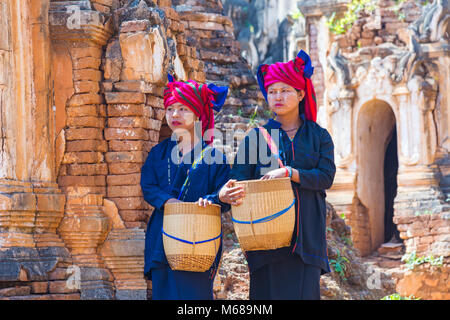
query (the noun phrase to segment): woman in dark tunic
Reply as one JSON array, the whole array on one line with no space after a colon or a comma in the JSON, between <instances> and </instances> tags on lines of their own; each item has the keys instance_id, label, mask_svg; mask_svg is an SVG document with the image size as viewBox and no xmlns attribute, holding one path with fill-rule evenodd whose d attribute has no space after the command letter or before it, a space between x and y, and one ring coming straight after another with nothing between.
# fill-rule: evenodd
<instances>
[{"instance_id":1,"label":"woman in dark tunic","mask_svg":"<svg viewBox=\"0 0 450 320\"><path fill-rule=\"evenodd\" d=\"M214 279L221 256L221 244L215 261L209 270L205 272L192 272L171 270L164 252L162 234L164 207L165 203L180 202L196 202L203 207L213 203L221 205L222 212L229 210L229 205L220 202L218 198L218 192L229 178L230 169L223 154L211 146L212 138L211 130L214 126L214 120L213 109L219 111L225 100L228 89L224 87L217 87L213 85L199 85L193 81L183 82L175 82L171 76L164 95L167 123L174 132L175 141L169 137L152 148L142 169L141 182L144 198L154 209L147 227L145 246L145 258L144 273L152 282L152 292L154 300L167 299L173 300L184 299L191 299L200 300L213 299L212 287ZM205 140L197 135L195 128L201 122L201 132Z\"/></svg>"},{"instance_id":2,"label":"woman in dark tunic","mask_svg":"<svg viewBox=\"0 0 450 320\"><path fill-rule=\"evenodd\" d=\"M280 154L273 154L267 143L261 143L261 139L268 140L263 136L264 130L258 128L248 134L241 143L232 167L231 178L220 192L220 201L239 206L246 191L232 185L238 180L266 179L290 177L296 201L295 207L296 213L295 226L291 246L272 250L246 252L250 275L250 299L320 299L320 275L330 271L327 257L325 189L332 187L336 169L334 162L334 146L330 134L315 122L317 112L314 89L310 78L313 72L310 59L304 51L300 51L295 59L286 63L278 63L260 66L258 70L258 79L261 90L276 117L263 126L275 143ZM281 168L270 168L270 164L261 160L262 153L273 156L281 161ZM250 157L257 152L257 160L253 164Z\"/></svg>"}]
</instances>

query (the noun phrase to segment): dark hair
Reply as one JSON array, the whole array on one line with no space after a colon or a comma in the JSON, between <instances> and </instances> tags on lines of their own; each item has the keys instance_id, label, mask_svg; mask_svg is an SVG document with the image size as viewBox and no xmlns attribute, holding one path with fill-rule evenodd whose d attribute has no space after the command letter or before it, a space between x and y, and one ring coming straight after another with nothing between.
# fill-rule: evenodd
<instances>
[{"instance_id":1,"label":"dark hair","mask_svg":"<svg viewBox=\"0 0 450 320\"><path fill-rule=\"evenodd\" d=\"M299 115L300 115L305 112L305 95L301 101L300 101L298 106L299 108ZM303 90L295 89L297 92L297 93Z\"/></svg>"},{"instance_id":2,"label":"dark hair","mask_svg":"<svg viewBox=\"0 0 450 320\"><path fill-rule=\"evenodd\" d=\"M305 111L305 98L303 98L299 103L298 108L299 106L299 115L304 113Z\"/></svg>"}]
</instances>

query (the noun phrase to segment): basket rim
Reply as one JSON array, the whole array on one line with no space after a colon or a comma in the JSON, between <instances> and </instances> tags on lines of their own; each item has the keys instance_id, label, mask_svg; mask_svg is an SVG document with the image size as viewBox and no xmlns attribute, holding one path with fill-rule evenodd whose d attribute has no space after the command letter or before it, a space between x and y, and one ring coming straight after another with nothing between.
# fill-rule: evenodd
<instances>
[{"instance_id":1,"label":"basket rim","mask_svg":"<svg viewBox=\"0 0 450 320\"><path fill-rule=\"evenodd\" d=\"M258 179L244 180L234 182L237 184L257 184L266 183L266 185L269 181L272 182L276 182L288 180L292 180L288 177L282 177L282 178L265 179L265 180Z\"/></svg>"},{"instance_id":2,"label":"basket rim","mask_svg":"<svg viewBox=\"0 0 450 320\"><path fill-rule=\"evenodd\" d=\"M191 206L195 205L199 207L200 208L206 208L199 206L198 206L197 202L177 202L173 203L167 203L163 206L175 206L173 207L180 206ZM211 206L214 207L221 208L221 206L217 204L210 204L206 207L207 208Z\"/></svg>"},{"instance_id":3,"label":"basket rim","mask_svg":"<svg viewBox=\"0 0 450 320\"><path fill-rule=\"evenodd\" d=\"M212 204L205 207L199 205L195 202L179 202L175 203L168 203L164 205L164 215L179 214L177 215L189 214L210 215L220 217L221 215L221 206L216 204Z\"/></svg>"}]
</instances>

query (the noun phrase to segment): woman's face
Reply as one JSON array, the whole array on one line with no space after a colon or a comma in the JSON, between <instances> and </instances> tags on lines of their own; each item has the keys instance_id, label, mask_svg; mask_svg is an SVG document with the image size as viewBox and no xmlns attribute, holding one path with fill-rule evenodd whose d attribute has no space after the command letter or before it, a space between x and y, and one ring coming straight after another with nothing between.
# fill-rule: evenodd
<instances>
[{"instance_id":1,"label":"woman's face","mask_svg":"<svg viewBox=\"0 0 450 320\"><path fill-rule=\"evenodd\" d=\"M195 121L199 119L192 110L185 105L178 102L168 106L166 110L166 117L167 123L170 128L174 132L182 133L183 129L185 131L193 132L195 124Z\"/></svg>"},{"instance_id":2,"label":"woman's face","mask_svg":"<svg viewBox=\"0 0 450 320\"><path fill-rule=\"evenodd\" d=\"M304 91L302 90L297 91L295 88L283 82L277 82L272 84L268 87L267 92L268 103L271 111L279 115L286 115L293 112L298 109L299 102L303 99L304 95Z\"/></svg>"}]
</instances>

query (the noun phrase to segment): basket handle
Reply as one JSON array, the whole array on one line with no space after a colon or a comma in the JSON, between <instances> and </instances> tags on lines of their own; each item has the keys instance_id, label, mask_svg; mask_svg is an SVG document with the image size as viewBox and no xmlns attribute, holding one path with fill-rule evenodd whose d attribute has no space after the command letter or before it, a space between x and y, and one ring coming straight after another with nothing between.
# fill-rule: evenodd
<instances>
[{"instance_id":1,"label":"basket handle","mask_svg":"<svg viewBox=\"0 0 450 320\"><path fill-rule=\"evenodd\" d=\"M285 213L295 204L296 200L295 197L293 201L287 208L286 208L280 211L266 217L258 219L254 221L253 222L253 218L251 214L251 209L250 212L250 216L251 220L249 221L244 221L238 220L232 217L232 221L236 223L243 224L249 224L253 226L254 223L261 223L270 221L276 218L277 218Z\"/></svg>"},{"instance_id":2,"label":"basket handle","mask_svg":"<svg viewBox=\"0 0 450 320\"><path fill-rule=\"evenodd\" d=\"M252 210L251 208L249 209L250 213L250 225L252 233L252 235L255 241L256 241L256 237L254 229L253 220Z\"/></svg>"},{"instance_id":3,"label":"basket handle","mask_svg":"<svg viewBox=\"0 0 450 320\"><path fill-rule=\"evenodd\" d=\"M284 168L285 167L281 159L280 160L280 155L277 147L271 136L268 132L264 127L260 127L259 130L264 138L269 148L272 153L277 159L280 168Z\"/></svg>"},{"instance_id":4,"label":"basket handle","mask_svg":"<svg viewBox=\"0 0 450 320\"><path fill-rule=\"evenodd\" d=\"M188 244L194 245L196 244L200 244L212 241L219 239L222 235L222 230L219 235L213 238L205 240L193 242L176 237L171 235L167 233L162 229L162 234L172 239Z\"/></svg>"}]
</instances>

